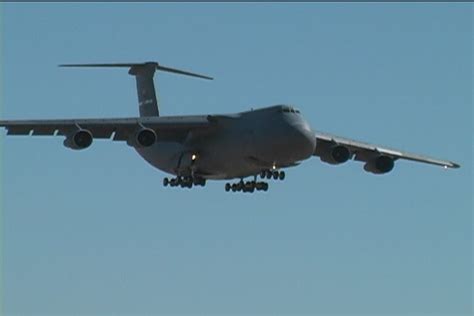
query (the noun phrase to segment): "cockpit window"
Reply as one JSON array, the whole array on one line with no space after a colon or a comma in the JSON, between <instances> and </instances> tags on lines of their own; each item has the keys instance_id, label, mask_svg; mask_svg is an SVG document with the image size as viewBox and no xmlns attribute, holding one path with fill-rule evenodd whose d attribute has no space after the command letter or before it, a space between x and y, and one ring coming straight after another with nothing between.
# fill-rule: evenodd
<instances>
[{"instance_id":1,"label":"cockpit window","mask_svg":"<svg viewBox=\"0 0 474 316\"><path fill-rule=\"evenodd\" d=\"M279 111L279 112L284 113L290 113L299 114L300 112L299 110L292 108L281 108Z\"/></svg>"}]
</instances>

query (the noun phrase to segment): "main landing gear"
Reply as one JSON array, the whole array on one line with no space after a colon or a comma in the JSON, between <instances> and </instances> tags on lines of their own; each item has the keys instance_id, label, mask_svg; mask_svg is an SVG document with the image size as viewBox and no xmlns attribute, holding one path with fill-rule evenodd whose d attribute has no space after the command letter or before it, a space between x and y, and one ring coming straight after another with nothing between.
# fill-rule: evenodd
<instances>
[{"instance_id":1,"label":"main landing gear","mask_svg":"<svg viewBox=\"0 0 474 316\"><path fill-rule=\"evenodd\" d=\"M205 186L206 182L206 179L198 177L192 177L188 176L184 177L178 176L177 177L169 179L165 177L163 180L163 184L165 187L169 185L171 187L175 187L179 186L182 188L191 188L194 186Z\"/></svg>"},{"instance_id":2,"label":"main landing gear","mask_svg":"<svg viewBox=\"0 0 474 316\"><path fill-rule=\"evenodd\" d=\"M231 184L232 183L227 183L225 184L225 188L226 192L232 191L233 192L248 192L253 193L255 190L260 191L267 191L269 186L268 187L268 183L264 182L249 181L245 182L242 179L240 182Z\"/></svg>"},{"instance_id":3,"label":"main landing gear","mask_svg":"<svg viewBox=\"0 0 474 316\"><path fill-rule=\"evenodd\" d=\"M255 190L260 191L267 191L269 187L268 182L257 182L257 175L255 175L253 181L249 181L245 182L241 178L240 182L234 183L226 183L225 188L226 192L232 191L233 192L248 192L253 193ZM265 179L284 180L285 178L285 172L276 170L263 170L260 174L261 179Z\"/></svg>"}]
</instances>

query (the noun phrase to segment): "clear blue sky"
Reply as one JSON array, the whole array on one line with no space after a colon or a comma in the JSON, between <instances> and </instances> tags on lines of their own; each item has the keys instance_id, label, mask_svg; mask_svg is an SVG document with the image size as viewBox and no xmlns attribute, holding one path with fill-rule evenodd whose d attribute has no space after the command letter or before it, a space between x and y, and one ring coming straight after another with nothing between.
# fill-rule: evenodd
<instances>
[{"instance_id":1,"label":"clear blue sky","mask_svg":"<svg viewBox=\"0 0 474 316\"><path fill-rule=\"evenodd\" d=\"M3 284L3 310L6 315L117 315L224 314L247 315L275 314L342 315L371 315L470 314L472 306L472 55L473 4L109 4L2 4L2 118L134 117L138 113L134 79L123 69L104 70L60 69L56 64L72 62L120 62L158 60L162 64L212 75L217 79L211 82L162 73L156 79L163 114L229 113L280 103L295 103L315 129L459 162L463 168L454 170L401 161L389 175L377 176L364 172L359 162L332 167L314 158L287 172L287 181L272 184L270 192L251 195L224 193L223 182L209 183L204 189L186 190L162 188L163 173L151 167L124 143L97 140L92 147L79 153L62 147L62 137L4 137L2 132Z\"/></svg>"}]
</instances>

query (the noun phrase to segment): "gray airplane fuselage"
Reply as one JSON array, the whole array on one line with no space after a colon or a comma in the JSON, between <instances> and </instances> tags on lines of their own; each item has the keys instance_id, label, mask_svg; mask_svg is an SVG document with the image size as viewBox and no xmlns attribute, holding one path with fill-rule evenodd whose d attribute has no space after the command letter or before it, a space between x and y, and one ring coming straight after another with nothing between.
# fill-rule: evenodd
<instances>
[{"instance_id":1,"label":"gray airplane fuselage","mask_svg":"<svg viewBox=\"0 0 474 316\"><path fill-rule=\"evenodd\" d=\"M391 172L397 160L402 159L450 168L460 168L459 164L448 160L440 159L368 143L319 131L313 131L297 109L287 105L277 105L233 114L211 115L160 116L160 110L154 84L154 75L156 70L205 79L212 80L211 77L162 65L156 62L120 63L65 64L61 67L128 68L128 73L135 77L139 116L119 118L15 120L0 120L0 128L7 128L7 135L64 135L64 146L74 150L82 150L90 147L94 139L108 139L125 142L134 149L151 165L176 177L163 179L163 186L189 188L196 186L205 186L207 180L241 179L234 183L227 182L224 187L226 191L241 192L268 191L268 182L255 180L259 174L261 179L285 180L285 171L279 169L295 166L314 155L325 163L336 165L352 160L362 162L364 171L379 175ZM248 176L256 176L252 181L243 181Z\"/></svg>"},{"instance_id":2,"label":"gray airplane fuselage","mask_svg":"<svg viewBox=\"0 0 474 316\"><path fill-rule=\"evenodd\" d=\"M165 172L175 175L196 175L208 179L224 179L241 178L258 174L263 170L293 166L313 155L316 144L315 135L306 121L298 111L291 107L282 105L253 110L236 114L211 116L215 121L214 127L204 130L191 131L180 140L172 139L160 139L152 146L144 148L136 148L139 154L153 166Z\"/></svg>"}]
</instances>

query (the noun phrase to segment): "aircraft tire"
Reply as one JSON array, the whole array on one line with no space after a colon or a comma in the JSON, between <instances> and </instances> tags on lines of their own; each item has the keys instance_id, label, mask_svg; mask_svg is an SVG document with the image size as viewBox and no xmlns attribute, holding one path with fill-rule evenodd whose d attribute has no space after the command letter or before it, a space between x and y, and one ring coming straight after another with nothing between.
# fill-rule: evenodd
<instances>
[{"instance_id":1,"label":"aircraft tire","mask_svg":"<svg viewBox=\"0 0 474 316\"><path fill-rule=\"evenodd\" d=\"M279 180L284 180L286 175L284 171L281 171L279 174Z\"/></svg>"}]
</instances>

